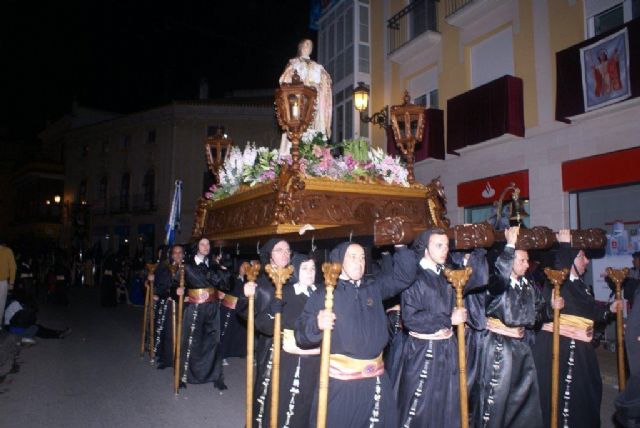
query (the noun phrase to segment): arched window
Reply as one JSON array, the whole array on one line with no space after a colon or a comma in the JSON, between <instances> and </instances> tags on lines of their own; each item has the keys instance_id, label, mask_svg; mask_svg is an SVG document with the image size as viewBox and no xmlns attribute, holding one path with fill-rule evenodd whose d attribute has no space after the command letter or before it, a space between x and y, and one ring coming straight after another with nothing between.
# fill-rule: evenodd
<instances>
[{"instance_id":1,"label":"arched window","mask_svg":"<svg viewBox=\"0 0 640 428\"><path fill-rule=\"evenodd\" d=\"M154 207L155 201L155 173L154 169L149 169L145 174L143 181L143 206L145 210L150 210Z\"/></svg>"},{"instance_id":2,"label":"arched window","mask_svg":"<svg viewBox=\"0 0 640 428\"><path fill-rule=\"evenodd\" d=\"M83 179L82 179L78 187L77 196L77 203L83 205L87 203L87 179L85 178Z\"/></svg>"},{"instance_id":3,"label":"arched window","mask_svg":"<svg viewBox=\"0 0 640 428\"><path fill-rule=\"evenodd\" d=\"M105 175L100 179L98 187L97 195L96 208L103 210L103 211L107 209L107 203L108 177Z\"/></svg>"},{"instance_id":4,"label":"arched window","mask_svg":"<svg viewBox=\"0 0 640 428\"><path fill-rule=\"evenodd\" d=\"M120 210L124 211L128 210L129 206L130 194L130 175L128 172L123 174L121 179L120 194Z\"/></svg>"}]
</instances>

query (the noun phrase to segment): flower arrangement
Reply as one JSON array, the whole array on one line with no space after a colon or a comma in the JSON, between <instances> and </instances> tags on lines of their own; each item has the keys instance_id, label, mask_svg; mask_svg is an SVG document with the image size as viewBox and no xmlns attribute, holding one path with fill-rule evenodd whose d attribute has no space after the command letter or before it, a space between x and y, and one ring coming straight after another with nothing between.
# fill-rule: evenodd
<instances>
[{"instance_id":1,"label":"flower arrangement","mask_svg":"<svg viewBox=\"0 0 640 428\"><path fill-rule=\"evenodd\" d=\"M307 177L322 177L335 180L369 182L408 186L406 167L399 157L390 156L379 148L370 147L365 139L348 140L333 146L344 150L344 155L335 157L325 135L315 131L303 135L299 144L300 161L300 172ZM250 187L275 180L284 164L292 165L291 155L280 156L278 150L270 150L264 147L256 147L255 143L247 142L243 151L234 146L229 151L219 172L219 184L212 186L204 195L206 199L217 200L228 196L239 190L241 186Z\"/></svg>"}]
</instances>

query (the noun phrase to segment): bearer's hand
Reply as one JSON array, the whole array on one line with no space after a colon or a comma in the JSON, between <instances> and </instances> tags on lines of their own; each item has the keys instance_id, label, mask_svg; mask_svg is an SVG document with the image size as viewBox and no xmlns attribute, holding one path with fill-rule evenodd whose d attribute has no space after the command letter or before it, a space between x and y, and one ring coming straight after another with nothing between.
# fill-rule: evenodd
<instances>
[{"instance_id":1,"label":"bearer's hand","mask_svg":"<svg viewBox=\"0 0 640 428\"><path fill-rule=\"evenodd\" d=\"M184 287L178 287L176 290L176 294L179 296L183 296L184 294Z\"/></svg>"},{"instance_id":2,"label":"bearer's hand","mask_svg":"<svg viewBox=\"0 0 640 428\"><path fill-rule=\"evenodd\" d=\"M317 317L318 327L321 330L331 330L334 328L335 320L335 314L326 310L320 310Z\"/></svg>"},{"instance_id":3,"label":"bearer's hand","mask_svg":"<svg viewBox=\"0 0 640 428\"><path fill-rule=\"evenodd\" d=\"M556 235L557 239L559 243L571 243L571 237L570 230L568 229L561 229Z\"/></svg>"},{"instance_id":4,"label":"bearer's hand","mask_svg":"<svg viewBox=\"0 0 640 428\"><path fill-rule=\"evenodd\" d=\"M552 296L551 305L553 309L561 310L563 309L565 304L564 299L560 296L556 297L555 295L555 291L554 289Z\"/></svg>"},{"instance_id":5,"label":"bearer's hand","mask_svg":"<svg viewBox=\"0 0 640 428\"><path fill-rule=\"evenodd\" d=\"M515 226L509 228L505 230L505 236L507 244L507 245L515 247L519 233L520 228L518 227L520 226Z\"/></svg>"},{"instance_id":6,"label":"bearer's hand","mask_svg":"<svg viewBox=\"0 0 640 428\"><path fill-rule=\"evenodd\" d=\"M153 300L155 301L159 301L159 296L154 294L153 296Z\"/></svg>"},{"instance_id":7,"label":"bearer's hand","mask_svg":"<svg viewBox=\"0 0 640 428\"><path fill-rule=\"evenodd\" d=\"M149 273L147 277L148 281L153 282L155 278L155 275L153 273Z\"/></svg>"},{"instance_id":8,"label":"bearer's hand","mask_svg":"<svg viewBox=\"0 0 640 428\"><path fill-rule=\"evenodd\" d=\"M610 306L610 311L613 313L617 313L618 310L623 310L623 300L619 299L621 300L615 300Z\"/></svg>"},{"instance_id":9,"label":"bearer's hand","mask_svg":"<svg viewBox=\"0 0 640 428\"><path fill-rule=\"evenodd\" d=\"M467 312L466 308L454 308L451 317L451 321L452 325L457 325L464 324L467 320Z\"/></svg>"},{"instance_id":10,"label":"bearer's hand","mask_svg":"<svg viewBox=\"0 0 640 428\"><path fill-rule=\"evenodd\" d=\"M255 291L257 284L251 281L244 284L244 293L247 298L253 297L255 295Z\"/></svg>"}]
</instances>

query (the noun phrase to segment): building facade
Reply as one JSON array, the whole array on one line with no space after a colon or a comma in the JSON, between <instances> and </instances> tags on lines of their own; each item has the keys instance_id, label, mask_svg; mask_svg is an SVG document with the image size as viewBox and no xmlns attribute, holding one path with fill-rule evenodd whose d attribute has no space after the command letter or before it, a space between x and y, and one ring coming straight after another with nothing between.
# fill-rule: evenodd
<instances>
[{"instance_id":1,"label":"building facade","mask_svg":"<svg viewBox=\"0 0 640 428\"><path fill-rule=\"evenodd\" d=\"M69 208L69 239L75 247L101 243L103 250L124 251L130 254L142 253L149 259L153 253L153 249L164 242L165 232L175 181L182 180L181 230L176 234L176 242L185 242L190 239L197 199L202 196L211 179L206 166L204 144L206 138L220 128L238 145L243 147L247 141L276 148L279 140L272 103L262 98L233 98L218 100L203 100L179 102L82 126L73 127L64 132L64 154L65 176L63 201Z\"/></svg>"},{"instance_id":2,"label":"building facade","mask_svg":"<svg viewBox=\"0 0 640 428\"><path fill-rule=\"evenodd\" d=\"M426 150L443 156L424 155L416 165L416 178L423 183L440 176L448 199L449 218L455 223L485 220L505 186L514 181L521 189L530 215L528 224L555 227L601 227L611 232L612 223L621 219L631 231L640 227L640 169L634 166L640 159L640 102L640 61L637 44L640 2L633 0L345 0L328 2L319 21L319 61L325 65L334 78L334 135L370 137L372 144L392 150L384 129L362 123L352 105L350 87L361 81L370 86L369 112L383 111L387 105L401 104L406 89L414 103L442 111L441 127L445 129L443 140L427 142L442 145L441 150ZM621 32L627 32L629 48L626 59L631 97L601 108L585 111L581 86L580 51Z\"/></svg>"}]
</instances>

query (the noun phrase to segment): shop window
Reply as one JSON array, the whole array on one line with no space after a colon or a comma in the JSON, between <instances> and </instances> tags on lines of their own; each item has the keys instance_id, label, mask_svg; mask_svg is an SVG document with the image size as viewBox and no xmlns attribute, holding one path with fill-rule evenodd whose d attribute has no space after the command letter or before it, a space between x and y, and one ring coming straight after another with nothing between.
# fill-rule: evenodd
<instances>
[{"instance_id":1,"label":"shop window","mask_svg":"<svg viewBox=\"0 0 640 428\"><path fill-rule=\"evenodd\" d=\"M464 211L465 223L481 223L489 220L492 224L495 219L495 209L493 204L489 204L487 205L483 205L471 207L465 207ZM530 227L530 217L527 216L522 219L522 223L526 228ZM525 200L523 204L524 211L530 214L529 201ZM508 215L503 208L503 216Z\"/></svg>"}]
</instances>

